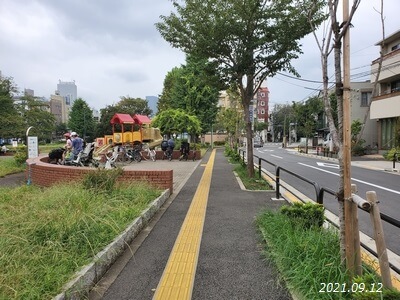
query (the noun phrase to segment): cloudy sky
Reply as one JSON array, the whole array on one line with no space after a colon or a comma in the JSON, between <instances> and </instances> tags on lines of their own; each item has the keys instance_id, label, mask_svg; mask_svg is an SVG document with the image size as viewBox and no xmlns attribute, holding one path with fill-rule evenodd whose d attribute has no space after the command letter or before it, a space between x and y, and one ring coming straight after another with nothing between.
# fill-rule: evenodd
<instances>
[{"instance_id":1,"label":"cloudy sky","mask_svg":"<svg viewBox=\"0 0 400 300\"><path fill-rule=\"evenodd\" d=\"M25 88L33 89L36 96L50 97L54 92L59 81L75 81L78 88L78 96L84 99L92 107L98 109L117 102L121 96L141 97L157 96L162 92L164 76L174 67L185 63L185 55L177 49L174 49L161 38L154 25L159 20L159 15L168 15L173 7L170 0L120 0L116 1L98 0L65 0L61 1L47 0L0 0L0 70L3 76L12 77L21 91ZM361 81L369 79L370 62L379 56L379 48L373 45L382 39L379 14L374 9L380 9L380 0L362 0L353 22L354 27L351 32L351 67L352 80ZM311 89L318 89L321 85L307 81L293 79L280 75L267 80L271 103L289 103L303 100L316 93ZM302 41L304 54L293 64L304 80L320 81L321 76L319 54L314 38L310 36ZM400 0L384 0L386 37L400 29L398 15L400 8Z\"/></svg>"}]
</instances>

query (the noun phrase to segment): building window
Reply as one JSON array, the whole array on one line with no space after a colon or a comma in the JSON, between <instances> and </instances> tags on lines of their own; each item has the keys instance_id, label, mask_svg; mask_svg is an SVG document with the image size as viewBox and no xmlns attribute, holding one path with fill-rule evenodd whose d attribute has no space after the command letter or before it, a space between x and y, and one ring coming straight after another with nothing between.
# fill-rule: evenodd
<instances>
[{"instance_id":1,"label":"building window","mask_svg":"<svg viewBox=\"0 0 400 300\"><path fill-rule=\"evenodd\" d=\"M370 92L361 92L361 105L359 106L363 107L367 107L369 104L371 99L372 93Z\"/></svg>"},{"instance_id":2,"label":"building window","mask_svg":"<svg viewBox=\"0 0 400 300\"><path fill-rule=\"evenodd\" d=\"M396 49L400 49L400 44L398 44L394 45L391 49L393 51L398 50Z\"/></svg>"},{"instance_id":3,"label":"building window","mask_svg":"<svg viewBox=\"0 0 400 300\"><path fill-rule=\"evenodd\" d=\"M263 108L261 111L262 116L263 115L265 114L265 110Z\"/></svg>"},{"instance_id":4,"label":"building window","mask_svg":"<svg viewBox=\"0 0 400 300\"><path fill-rule=\"evenodd\" d=\"M392 93L397 92L399 92L400 90L400 80L396 80L396 81L391 82L391 91Z\"/></svg>"}]
</instances>

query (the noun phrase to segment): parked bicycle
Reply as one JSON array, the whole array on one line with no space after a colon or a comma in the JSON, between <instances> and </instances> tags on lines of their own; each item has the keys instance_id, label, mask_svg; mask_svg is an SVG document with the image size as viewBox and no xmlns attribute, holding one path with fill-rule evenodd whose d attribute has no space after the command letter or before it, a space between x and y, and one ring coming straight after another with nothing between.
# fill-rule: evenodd
<instances>
[{"instance_id":1,"label":"parked bicycle","mask_svg":"<svg viewBox=\"0 0 400 300\"><path fill-rule=\"evenodd\" d=\"M132 149L128 149L125 154L128 159L128 161L129 163L133 161L140 162L142 159L142 152L141 154L142 149L141 145L137 145Z\"/></svg>"}]
</instances>

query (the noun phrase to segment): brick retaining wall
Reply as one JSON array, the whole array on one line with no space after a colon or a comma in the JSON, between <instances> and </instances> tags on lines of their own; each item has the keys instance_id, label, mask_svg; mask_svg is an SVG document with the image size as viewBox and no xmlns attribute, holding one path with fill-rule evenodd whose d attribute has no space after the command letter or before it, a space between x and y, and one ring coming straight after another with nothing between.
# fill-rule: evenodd
<instances>
[{"instance_id":1,"label":"brick retaining wall","mask_svg":"<svg viewBox=\"0 0 400 300\"><path fill-rule=\"evenodd\" d=\"M85 174L93 171L93 168L58 165L48 163L48 156L41 156L27 160L27 167L26 174L31 184L46 187L62 182L72 182L81 180ZM169 189L171 194L173 193L173 170L125 170L118 180L129 182L130 181L144 181L163 189Z\"/></svg>"}]
</instances>

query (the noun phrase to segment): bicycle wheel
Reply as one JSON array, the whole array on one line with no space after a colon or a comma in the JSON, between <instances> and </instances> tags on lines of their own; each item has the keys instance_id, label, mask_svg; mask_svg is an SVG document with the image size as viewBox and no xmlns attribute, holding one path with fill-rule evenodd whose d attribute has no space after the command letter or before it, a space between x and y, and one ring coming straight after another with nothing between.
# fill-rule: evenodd
<instances>
[{"instance_id":1,"label":"bicycle wheel","mask_svg":"<svg viewBox=\"0 0 400 300\"><path fill-rule=\"evenodd\" d=\"M133 157L136 162L140 162L142 160L142 156L141 155L139 152L135 152L134 155L134 157Z\"/></svg>"}]
</instances>

